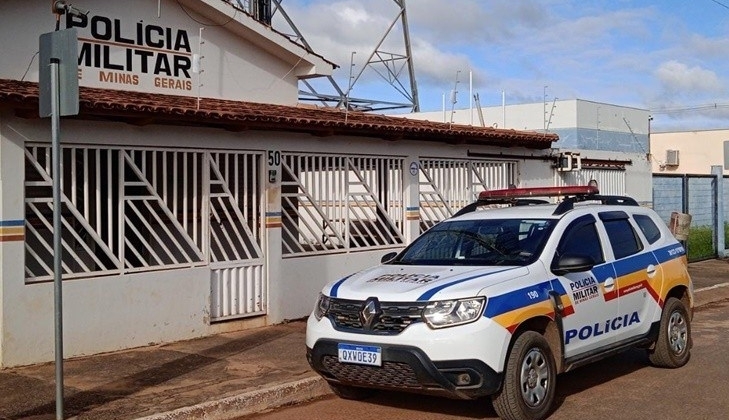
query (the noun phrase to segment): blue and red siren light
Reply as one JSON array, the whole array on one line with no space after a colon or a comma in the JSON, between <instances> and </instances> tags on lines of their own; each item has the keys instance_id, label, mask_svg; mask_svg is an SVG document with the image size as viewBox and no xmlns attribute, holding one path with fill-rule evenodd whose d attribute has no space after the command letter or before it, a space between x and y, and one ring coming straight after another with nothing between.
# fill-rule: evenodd
<instances>
[{"instance_id":1,"label":"blue and red siren light","mask_svg":"<svg viewBox=\"0 0 729 420\"><path fill-rule=\"evenodd\" d=\"M497 190L484 191L479 194L479 200L498 199L504 199L534 197L576 196L587 195L592 195L600 193L598 187L589 185L583 186L571 186L549 187L519 188L513 188Z\"/></svg>"}]
</instances>

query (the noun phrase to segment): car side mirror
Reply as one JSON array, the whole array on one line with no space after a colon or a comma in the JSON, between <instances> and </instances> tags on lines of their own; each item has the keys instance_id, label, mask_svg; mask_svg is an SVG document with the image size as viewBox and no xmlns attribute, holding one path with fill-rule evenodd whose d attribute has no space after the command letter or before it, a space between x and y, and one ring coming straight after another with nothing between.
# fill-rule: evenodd
<instances>
[{"instance_id":1,"label":"car side mirror","mask_svg":"<svg viewBox=\"0 0 729 420\"><path fill-rule=\"evenodd\" d=\"M390 252L381 257L380 263L386 263L392 260L397 256L397 252Z\"/></svg>"},{"instance_id":2,"label":"car side mirror","mask_svg":"<svg viewBox=\"0 0 729 420\"><path fill-rule=\"evenodd\" d=\"M584 255L568 254L560 257L557 262L553 265L552 270L556 275L563 275L569 273L585 272L590 270L595 266L595 261L590 256Z\"/></svg>"}]
</instances>

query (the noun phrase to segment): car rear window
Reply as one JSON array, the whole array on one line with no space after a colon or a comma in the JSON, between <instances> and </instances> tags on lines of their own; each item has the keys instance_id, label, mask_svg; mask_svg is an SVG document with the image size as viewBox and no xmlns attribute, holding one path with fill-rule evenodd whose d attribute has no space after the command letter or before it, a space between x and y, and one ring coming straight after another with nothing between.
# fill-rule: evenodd
<instances>
[{"instance_id":1,"label":"car rear window","mask_svg":"<svg viewBox=\"0 0 729 420\"><path fill-rule=\"evenodd\" d=\"M659 240L661 236L661 232L650 216L646 215L641 215L637 214L632 216L633 217L649 243L652 244Z\"/></svg>"},{"instance_id":2,"label":"car rear window","mask_svg":"<svg viewBox=\"0 0 729 420\"><path fill-rule=\"evenodd\" d=\"M617 219L603 220L615 258L620 259L637 253L642 250L642 246L636 234L627 218L615 218Z\"/></svg>"}]
</instances>

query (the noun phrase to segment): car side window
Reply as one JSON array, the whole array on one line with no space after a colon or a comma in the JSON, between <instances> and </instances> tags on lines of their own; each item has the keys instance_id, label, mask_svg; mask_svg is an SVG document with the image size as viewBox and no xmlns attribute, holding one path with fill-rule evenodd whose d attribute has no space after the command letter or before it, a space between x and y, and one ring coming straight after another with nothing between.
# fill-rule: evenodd
<instances>
[{"instance_id":1,"label":"car side window","mask_svg":"<svg viewBox=\"0 0 729 420\"><path fill-rule=\"evenodd\" d=\"M583 255L591 257L597 265L604 262L604 256L602 251L601 242L595 224L595 220L592 216L588 216L575 221L567 228L557 249L558 256L568 255Z\"/></svg>"},{"instance_id":2,"label":"car side window","mask_svg":"<svg viewBox=\"0 0 729 420\"><path fill-rule=\"evenodd\" d=\"M634 214L633 217L639 227L650 244L652 244L659 240L661 236L661 231L649 215Z\"/></svg>"},{"instance_id":3,"label":"car side window","mask_svg":"<svg viewBox=\"0 0 729 420\"><path fill-rule=\"evenodd\" d=\"M640 252L643 248L642 244L629 221L626 213L622 212L608 212L599 214L607 232L610 244L616 259L623 258Z\"/></svg>"}]
</instances>

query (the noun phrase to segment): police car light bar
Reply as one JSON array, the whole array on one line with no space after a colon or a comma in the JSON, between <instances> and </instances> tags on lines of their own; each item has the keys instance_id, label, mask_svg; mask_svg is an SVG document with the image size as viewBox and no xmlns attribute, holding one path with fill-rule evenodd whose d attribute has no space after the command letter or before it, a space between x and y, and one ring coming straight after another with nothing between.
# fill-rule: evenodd
<instances>
[{"instance_id":1,"label":"police car light bar","mask_svg":"<svg viewBox=\"0 0 729 420\"><path fill-rule=\"evenodd\" d=\"M599 189L595 186L587 185L585 186L572 186L550 187L518 188L503 189L499 190L484 191L479 194L479 200L508 199L513 199L529 197L543 197L566 196L577 196L594 195L599 194Z\"/></svg>"}]
</instances>

